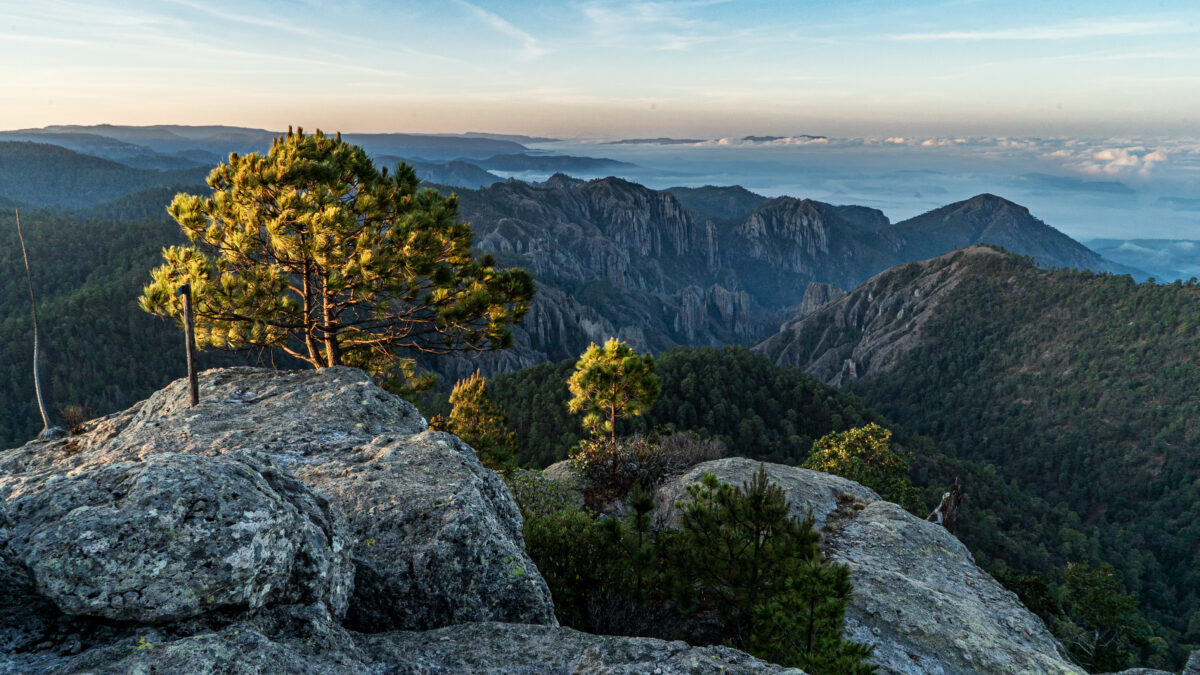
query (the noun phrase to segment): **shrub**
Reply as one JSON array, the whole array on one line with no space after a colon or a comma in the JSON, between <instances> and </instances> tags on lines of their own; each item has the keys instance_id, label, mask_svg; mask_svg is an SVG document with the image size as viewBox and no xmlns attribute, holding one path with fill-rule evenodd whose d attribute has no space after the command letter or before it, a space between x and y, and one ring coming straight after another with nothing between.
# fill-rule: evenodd
<instances>
[{"instance_id":1,"label":"shrub","mask_svg":"<svg viewBox=\"0 0 1200 675\"><path fill-rule=\"evenodd\" d=\"M647 491L653 490L668 476L681 473L695 464L722 456L725 448L719 440L703 439L689 433L665 435L638 436L618 440L615 445L606 440L581 440L578 451L571 457L572 467L581 480L585 501L589 505L600 510L607 510L612 503L624 501L636 485Z\"/></svg>"},{"instance_id":2,"label":"shrub","mask_svg":"<svg viewBox=\"0 0 1200 675\"><path fill-rule=\"evenodd\" d=\"M840 639L850 585L847 567L823 563L811 521L791 517L784 493L760 471L753 481L736 489L706 473L703 483L690 487L679 531L655 530L653 494L636 481L631 484L626 519L601 516L581 505L572 491L533 471L515 471L509 478L523 516L526 548L549 585L561 624L595 633L677 638L708 644L722 641L774 662L802 667L815 675L874 672L864 661L870 649ZM715 632L707 628L706 617L720 617L720 626Z\"/></svg>"},{"instance_id":3,"label":"shrub","mask_svg":"<svg viewBox=\"0 0 1200 675\"><path fill-rule=\"evenodd\" d=\"M82 433L85 423L95 417L90 405L86 404L81 405L77 404L71 404L59 408L59 414L64 426L71 435Z\"/></svg>"},{"instance_id":4,"label":"shrub","mask_svg":"<svg viewBox=\"0 0 1200 675\"><path fill-rule=\"evenodd\" d=\"M892 450L889 444L892 432L874 423L862 427L827 434L813 444L812 452L801 467L833 474L852 480L877 492L880 496L922 516L920 495L907 476L908 465L904 456Z\"/></svg>"}]
</instances>

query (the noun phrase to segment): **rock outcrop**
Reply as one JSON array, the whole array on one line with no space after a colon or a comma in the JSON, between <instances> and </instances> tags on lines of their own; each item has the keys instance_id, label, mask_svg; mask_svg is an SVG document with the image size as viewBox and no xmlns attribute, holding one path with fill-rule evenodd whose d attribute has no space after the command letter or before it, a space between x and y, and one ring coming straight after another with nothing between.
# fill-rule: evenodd
<instances>
[{"instance_id":1,"label":"rock outcrop","mask_svg":"<svg viewBox=\"0 0 1200 675\"><path fill-rule=\"evenodd\" d=\"M239 368L206 372L201 381L201 405L189 409L185 382L178 381L124 412L94 422L84 434L53 442L36 442L0 454L0 503L7 514L1 534L4 575L37 588L37 597L64 614L159 625L215 612L250 611L278 605L322 603L334 617L361 631L417 630L470 621L556 623L547 587L524 551L519 513L501 479L480 464L473 450L448 433L431 432L413 406L377 388L362 371L346 368L291 372Z\"/></svg>"},{"instance_id":2,"label":"rock outcrop","mask_svg":"<svg viewBox=\"0 0 1200 675\"><path fill-rule=\"evenodd\" d=\"M781 326L781 331L752 348L778 365L800 368L827 384L845 386L859 379L890 370L908 352L922 343L923 328L935 315L938 308L971 272L974 261L981 256L1004 256L1004 252L991 247L975 246L930 260L901 266L875 276L840 299L820 307Z\"/></svg>"},{"instance_id":3,"label":"rock outcrop","mask_svg":"<svg viewBox=\"0 0 1200 675\"><path fill-rule=\"evenodd\" d=\"M799 306L785 311L790 322L813 313L827 305L839 300L847 295L846 291L832 285L813 282L806 287L803 298ZM781 331L786 329L787 322L780 326Z\"/></svg>"},{"instance_id":4,"label":"rock outcrop","mask_svg":"<svg viewBox=\"0 0 1200 675\"><path fill-rule=\"evenodd\" d=\"M881 498L873 491L855 482L830 474L780 464L766 463L740 457L729 457L704 462L693 467L684 474L665 483L658 488L656 496L659 510L666 526L678 527L679 513L673 506L679 501L685 499L687 486L699 482L705 473L712 473L721 480L735 486L741 486L749 482L761 466L765 469L769 479L780 486L787 495L793 516L803 518L811 514L818 529L824 526L829 515L837 509L839 495L845 494L862 501L876 501Z\"/></svg>"},{"instance_id":5,"label":"rock outcrop","mask_svg":"<svg viewBox=\"0 0 1200 675\"><path fill-rule=\"evenodd\" d=\"M826 533L825 544L832 560L850 566L854 595L847 612L845 634L849 639L874 646L874 659L884 672L918 675L985 672L1024 673L1083 673L1069 661L1063 649L1041 620L1025 608L1016 597L976 565L968 549L944 528L917 518L891 502L870 502L853 519L846 519Z\"/></svg>"},{"instance_id":6,"label":"rock outcrop","mask_svg":"<svg viewBox=\"0 0 1200 675\"><path fill-rule=\"evenodd\" d=\"M645 638L591 635L567 628L521 624L469 623L423 632L398 632L364 635L328 625L296 635L282 635L278 627L252 621L177 639L149 629L72 658L24 654L10 660L11 672L124 674L129 673L195 673L204 672L323 675L327 673L349 673L401 675L436 675L528 673L542 675L573 675L579 673L603 673L615 675L714 675L731 673L804 675L801 670L781 668L727 647L694 647L684 643Z\"/></svg>"},{"instance_id":7,"label":"rock outcrop","mask_svg":"<svg viewBox=\"0 0 1200 675\"><path fill-rule=\"evenodd\" d=\"M177 621L228 608L257 609L266 605L323 603L337 616L345 612L354 574L344 522L329 511L328 504L294 479L233 456L210 457L186 454L159 454L134 462L119 462L82 473L62 475L37 488L20 490L10 498L18 518L10 528L5 545L30 573L40 595L66 614L151 624Z\"/></svg>"},{"instance_id":8,"label":"rock outcrop","mask_svg":"<svg viewBox=\"0 0 1200 675\"><path fill-rule=\"evenodd\" d=\"M472 449L450 434L430 431L413 406L375 387L363 372L343 367L290 373L237 367L202 374L200 406L188 407L185 381L178 381L128 410L90 423L81 435L0 451L0 673L125 673L129 672L348 673L792 673L732 649L650 639L589 635L557 626L546 584L523 550L521 517L503 481L480 464Z\"/></svg>"},{"instance_id":9,"label":"rock outcrop","mask_svg":"<svg viewBox=\"0 0 1200 675\"><path fill-rule=\"evenodd\" d=\"M770 479L784 488L796 516L812 514L823 534L823 549L830 560L849 566L854 591L847 610L845 637L874 648L873 660L882 673L910 674L1005 673L1080 673L1039 618L1023 607L1017 598L976 565L969 550L944 528L917 518L856 483L828 474L776 464L763 464ZM658 492L660 506L667 508L666 522L673 522L672 506L685 492L686 486L707 472L735 486L748 482L761 463L743 458L726 458L699 464L686 474L663 485Z\"/></svg>"}]
</instances>

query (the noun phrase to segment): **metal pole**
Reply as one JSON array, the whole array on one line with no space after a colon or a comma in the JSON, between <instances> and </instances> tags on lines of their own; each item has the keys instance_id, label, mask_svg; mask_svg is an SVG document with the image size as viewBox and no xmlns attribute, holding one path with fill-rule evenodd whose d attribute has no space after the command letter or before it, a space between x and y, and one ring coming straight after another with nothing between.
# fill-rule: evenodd
<instances>
[{"instance_id":1,"label":"metal pole","mask_svg":"<svg viewBox=\"0 0 1200 675\"><path fill-rule=\"evenodd\" d=\"M194 326L192 311L192 298L190 284L183 284L178 290L178 294L183 296L183 314L187 365L189 384L189 392L190 406L194 407L199 403L198 379L195 367Z\"/></svg>"}]
</instances>

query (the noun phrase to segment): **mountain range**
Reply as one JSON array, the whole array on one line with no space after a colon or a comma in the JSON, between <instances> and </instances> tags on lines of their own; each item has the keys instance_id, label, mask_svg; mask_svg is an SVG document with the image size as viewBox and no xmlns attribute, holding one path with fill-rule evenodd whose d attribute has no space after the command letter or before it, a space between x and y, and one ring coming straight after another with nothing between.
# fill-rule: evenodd
<instances>
[{"instance_id":1,"label":"mountain range","mask_svg":"<svg viewBox=\"0 0 1200 675\"><path fill-rule=\"evenodd\" d=\"M517 331L518 350L453 367L441 365L456 374L478 367L495 372L573 356L592 342L614 334L639 349L657 352L678 345L696 346L754 342L769 335L783 321L799 313L811 283L849 290L884 269L975 243L996 241L1046 267L1068 267L1122 273L1129 269L1108 261L1034 217L1023 207L993 195L981 195L893 225L880 210L785 197L769 199L737 187L675 188L659 191L616 178L583 181L559 174L542 183L504 182L476 190L456 190L462 217L472 223L476 247L535 274L540 289L528 318Z\"/></svg>"},{"instance_id":2,"label":"mountain range","mask_svg":"<svg viewBox=\"0 0 1200 675\"><path fill-rule=\"evenodd\" d=\"M894 224L878 209L786 197L767 198L737 186L655 190L615 177L585 181L558 174L541 183L506 181L470 162L433 160L416 164L429 177L450 178L478 189L432 185L458 196L461 216L472 224L478 250L495 254L503 264L522 267L536 274L539 291L530 314L515 336L517 349L469 362L454 360L435 367L453 377L480 366L485 372L503 371L576 355L590 342L616 335L639 349L657 352L673 347L757 342L802 310L811 283L848 290L884 269L982 241L1001 245L1045 265L1124 273L1131 269L1110 262L1034 217L1023 207L993 195L982 195ZM30 206L76 209L87 216L155 216L176 190L202 191L206 168L146 170L44 143L0 141L0 197ZM221 128L113 128L129 131L112 140L157 151L198 152L219 143L247 143L270 132ZM469 137L419 137L426 143L473 144L490 152L511 140ZM80 128L66 127L38 132L78 139ZM393 145L409 141L404 134L384 138ZM384 163L407 161L397 155L380 155ZM568 162L591 158L544 157ZM103 203L123 199L115 209ZM191 141L204 147L182 148Z\"/></svg>"}]
</instances>

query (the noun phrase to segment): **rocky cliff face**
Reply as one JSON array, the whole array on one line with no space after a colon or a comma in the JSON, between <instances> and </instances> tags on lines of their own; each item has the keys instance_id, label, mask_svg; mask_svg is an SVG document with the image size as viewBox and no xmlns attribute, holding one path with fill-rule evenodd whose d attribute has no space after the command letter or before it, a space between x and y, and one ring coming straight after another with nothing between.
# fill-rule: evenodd
<instances>
[{"instance_id":1,"label":"rocky cliff face","mask_svg":"<svg viewBox=\"0 0 1200 675\"><path fill-rule=\"evenodd\" d=\"M755 346L755 350L780 365L800 368L829 385L844 386L858 379L889 370L906 353L921 343L923 326L934 316L938 306L970 272L970 265L978 256L1002 256L1002 252L990 247L972 247L927 261L908 264L877 275L835 302L828 303L781 326L780 332Z\"/></svg>"},{"instance_id":2,"label":"rocky cliff face","mask_svg":"<svg viewBox=\"0 0 1200 675\"><path fill-rule=\"evenodd\" d=\"M972 243L991 242L1036 258L1041 264L1111 269L1107 262L1032 216L1023 207L987 194L892 226L883 212L865 207L833 205L785 197L769 200L739 188L703 188L656 191L614 177L586 182L558 174L542 184L511 181L460 194L461 214L472 223L477 248L496 254L504 264L523 266L538 276L540 293L524 329L518 329L516 352L469 363L446 361L441 371L453 378L475 369L496 373L545 360L575 357L592 341L627 336L642 350L656 351L679 345L697 346L742 343L767 337L783 317L793 318L832 298L832 291L806 299L808 286L849 289L889 267L934 256Z\"/></svg>"},{"instance_id":3,"label":"rocky cliff face","mask_svg":"<svg viewBox=\"0 0 1200 675\"><path fill-rule=\"evenodd\" d=\"M836 476L778 464L763 464L769 477L786 492L795 516L813 515L822 534L822 547L829 559L850 566L853 589L844 627L847 639L873 646L873 660L881 673L913 675L973 673L1084 673L1068 661L1064 651L1039 618L1027 610L1014 595L977 566L966 546L943 528L914 516L858 484ZM686 485L698 481L706 471L735 486L749 482L761 463L737 457L705 462L659 488L658 499L669 524L677 519L673 506L685 493Z\"/></svg>"},{"instance_id":4,"label":"rocky cliff face","mask_svg":"<svg viewBox=\"0 0 1200 675\"><path fill-rule=\"evenodd\" d=\"M633 638L591 636L557 627L547 586L524 551L519 512L501 479L481 465L472 449L450 434L430 431L412 406L376 388L361 371L345 368L290 373L241 368L210 371L201 376L201 405L188 408L185 382L178 381L128 410L93 422L79 435L0 452L0 672L246 672L293 673L618 672L779 672L783 670L732 650Z\"/></svg>"},{"instance_id":5,"label":"rocky cliff face","mask_svg":"<svg viewBox=\"0 0 1200 675\"><path fill-rule=\"evenodd\" d=\"M813 313L825 306L837 301L846 296L846 291L830 284L814 283L807 285L802 301L799 306L788 312L791 319L796 319Z\"/></svg>"}]
</instances>

